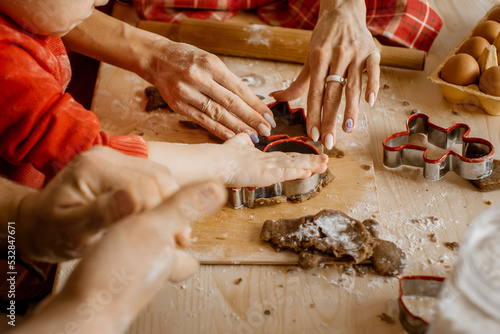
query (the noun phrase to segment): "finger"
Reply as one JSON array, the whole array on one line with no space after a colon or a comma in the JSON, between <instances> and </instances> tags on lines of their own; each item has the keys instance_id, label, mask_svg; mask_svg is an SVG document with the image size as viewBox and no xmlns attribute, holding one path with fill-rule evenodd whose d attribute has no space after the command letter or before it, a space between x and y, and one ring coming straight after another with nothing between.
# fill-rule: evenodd
<instances>
[{"instance_id":1,"label":"finger","mask_svg":"<svg viewBox=\"0 0 500 334\"><path fill-rule=\"evenodd\" d=\"M219 70L215 69L213 76L213 79L220 85L226 88L240 98L243 102L249 106L258 113L264 117L267 113L269 115L267 118L271 117L272 120L273 116L273 113L265 103L258 98L254 92L233 73L224 66L223 68ZM266 121L266 126L272 125ZM229 110L233 111L230 107Z\"/></svg>"},{"instance_id":2,"label":"finger","mask_svg":"<svg viewBox=\"0 0 500 334\"><path fill-rule=\"evenodd\" d=\"M236 115L230 112L216 101L202 94L197 94L197 96L192 103L193 107L198 109L202 114L204 114L217 123L224 125L235 133L245 132L255 134L256 132L253 127L252 127ZM269 129L263 124L256 127L261 129L266 135L270 135ZM261 119L263 119L261 116L251 109L250 109L252 113ZM247 117L246 122L250 119ZM198 102L203 100L204 102ZM202 105L208 103L204 106Z\"/></svg>"},{"instance_id":3,"label":"finger","mask_svg":"<svg viewBox=\"0 0 500 334\"><path fill-rule=\"evenodd\" d=\"M232 138L235 134L235 132L224 125L220 123L216 122L196 108L191 105L185 104L178 108L178 112L190 118L195 122L221 139L226 140Z\"/></svg>"},{"instance_id":4,"label":"finger","mask_svg":"<svg viewBox=\"0 0 500 334\"><path fill-rule=\"evenodd\" d=\"M62 216L65 221L72 222L72 236L67 236L67 243L76 242L81 245L77 248L87 247L98 240L99 236L98 233L137 211L136 208L137 204L129 192L122 190L101 194L94 200L84 205L79 205L59 208Z\"/></svg>"},{"instance_id":5,"label":"finger","mask_svg":"<svg viewBox=\"0 0 500 334\"><path fill-rule=\"evenodd\" d=\"M365 65L367 72L367 82L365 98L366 102L368 102L371 108L375 102L378 95L380 80L380 53L374 52L368 56L366 60Z\"/></svg>"},{"instance_id":6,"label":"finger","mask_svg":"<svg viewBox=\"0 0 500 334\"><path fill-rule=\"evenodd\" d=\"M227 193L223 187L217 183L213 182L205 182L199 184L191 185L183 188L169 199L156 208L149 212L153 223L159 224L159 230L168 231L174 235L180 230L187 226L192 222L199 219L205 215L216 210L225 203L227 197Z\"/></svg>"},{"instance_id":7,"label":"finger","mask_svg":"<svg viewBox=\"0 0 500 334\"><path fill-rule=\"evenodd\" d=\"M328 156L324 155L325 154L320 155L293 153L273 152L274 156L272 157L275 159L274 163L269 163L269 165L281 168L287 168L302 169L310 171L314 173L321 173L326 169L326 165L328 161Z\"/></svg>"},{"instance_id":8,"label":"finger","mask_svg":"<svg viewBox=\"0 0 500 334\"><path fill-rule=\"evenodd\" d=\"M186 279L190 277L196 273L199 269L199 264L197 260L193 257L179 250L174 250L174 260L173 267L168 279L173 282L178 282Z\"/></svg>"},{"instance_id":9,"label":"finger","mask_svg":"<svg viewBox=\"0 0 500 334\"><path fill-rule=\"evenodd\" d=\"M142 211L154 207L178 190L178 186L167 167L157 163L140 158L128 156L107 147L96 146L74 159L72 163L73 169L65 170L69 181L76 186L64 188L68 203L86 203L94 200L101 194L125 189L133 199L136 211Z\"/></svg>"},{"instance_id":10,"label":"finger","mask_svg":"<svg viewBox=\"0 0 500 334\"><path fill-rule=\"evenodd\" d=\"M207 95L212 97L217 104L221 106L225 110L235 115L252 129L265 136L269 136L271 127L276 125L272 112L261 115L253 108L246 103L237 95L225 88L216 84L214 84L209 87L209 91L203 92ZM223 123L230 128L227 124Z\"/></svg>"},{"instance_id":11,"label":"finger","mask_svg":"<svg viewBox=\"0 0 500 334\"><path fill-rule=\"evenodd\" d=\"M342 97L343 89L343 84L336 82L329 82L326 86L324 98L323 113L323 118L321 124L322 142L328 150L332 149L335 143L336 139L335 135L336 129L337 116L341 101Z\"/></svg>"},{"instance_id":12,"label":"finger","mask_svg":"<svg viewBox=\"0 0 500 334\"><path fill-rule=\"evenodd\" d=\"M341 102L344 86L341 82L331 81L326 84L323 106L323 117L321 121L321 136L323 145L328 149L333 148L337 137L335 135L338 110ZM344 78L351 59L351 51L341 48L337 48L337 53L332 56L329 75L338 75Z\"/></svg>"},{"instance_id":13,"label":"finger","mask_svg":"<svg viewBox=\"0 0 500 334\"><path fill-rule=\"evenodd\" d=\"M316 142L322 134L320 131L321 127L322 112L325 84L325 80L328 73L328 69L329 65L328 60L331 55L325 55L320 52L311 53L310 66L310 82L307 100L307 118L306 122L308 135Z\"/></svg>"},{"instance_id":14,"label":"finger","mask_svg":"<svg viewBox=\"0 0 500 334\"><path fill-rule=\"evenodd\" d=\"M272 97L277 101L282 102L295 100L304 94L308 87L310 82L310 69L308 63L306 63L297 77L287 89L273 92L268 95Z\"/></svg>"},{"instance_id":15,"label":"finger","mask_svg":"<svg viewBox=\"0 0 500 334\"><path fill-rule=\"evenodd\" d=\"M345 90L346 102L343 125L343 130L348 133L354 130L357 123L361 90L362 88L362 77L363 69L361 65L352 65L349 69L349 75L347 80L347 84Z\"/></svg>"},{"instance_id":16,"label":"finger","mask_svg":"<svg viewBox=\"0 0 500 334\"><path fill-rule=\"evenodd\" d=\"M245 133L242 133L238 134L232 138L226 141L223 145L239 146L240 144L247 145L253 147L254 145L249 135Z\"/></svg>"},{"instance_id":17,"label":"finger","mask_svg":"<svg viewBox=\"0 0 500 334\"><path fill-rule=\"evenodd\" d=\"M189 245L191 238L191 232L192 230L190 226L188 226L176 233L174 237L175 239L176 244L182 247L185 247Z\"/></svg>"}]
</instances>

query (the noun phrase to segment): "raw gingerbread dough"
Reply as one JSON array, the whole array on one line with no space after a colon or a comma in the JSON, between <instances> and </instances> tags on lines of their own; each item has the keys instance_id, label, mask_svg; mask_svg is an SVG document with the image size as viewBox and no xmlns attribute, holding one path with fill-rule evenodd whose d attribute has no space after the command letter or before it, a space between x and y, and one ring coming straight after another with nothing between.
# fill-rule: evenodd
<instances>
[{"instance_id":1,"label":"raw gingerbread dough","mask_svg":"<svg viewBox=\"0 0 500 334\"><path fill-rule=\"evenodd\" d=\"M150 86L145 89L145 93L148 99L147 104L145 108L145 110L149 112L157 109L164 108L169 108L168 104L165 102L157 88L153 86Z\"/></svg>"},{"instance_id":2,"label":"raw gingerbread dough","mask_svg":"<svg viewBox=\"0 0 500 334\"><path fill-rule=\"evenodd\" d=\"M404 268L406 256L404 252L392 242L380 239L376 239L377 244L373 250L372 263L375 271L381 275L388 276L395 276L401 274Z\"/></svg>"},{"instance_id":3,"label":"raw gingerbread dough","mask_svg":"<svg viewBox=\"0 0 500 334\"><path fill-rule=\"evenodd\" d=\"M290 249L300 253L305 250L314 251L319 251L327 255L332 255L336 257L350 256L356 264L372 256L374 241L371 235L362 223L337 210L324 210L313 216L306 216L296 219L281 219L277 221L269 220L265 222L261 232L261 239L265 241L269 241L277 251L284 249Z\"/></svg>"},{"instance_id":4,"label":"raw gingerbread dough","mask_svg":"<svg viewBox=\"0 0 500 334\"><path fill-rule=\"evenodd\" d=\"M289 249L299 253L299 265L306 270L322 264L342 263L365 264L371 263L375 271L381 275L394 276L400 274L404 270L406 254L393 243L378 238L378 222L372 219L368 219L362 222L355 219L338 210L323 210L317 214L294 219L267 220L262 227L260 238L265 241L270 242L275 250Z\"/></svg>"}]
</instances>

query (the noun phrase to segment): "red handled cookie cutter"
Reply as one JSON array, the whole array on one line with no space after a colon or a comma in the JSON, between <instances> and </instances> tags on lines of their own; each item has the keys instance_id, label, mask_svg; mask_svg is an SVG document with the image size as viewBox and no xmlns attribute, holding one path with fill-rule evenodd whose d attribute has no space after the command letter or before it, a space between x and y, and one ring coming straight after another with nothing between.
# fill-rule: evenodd
<instances>
[{"instance_id":1,"label":"red handled cookie cutter","mask_svg":"<svg viewBox=\"0 0 500 334\"><path fill-rule=\"evenodd\" d=\"M265 152L281 151L282 152L292 152L308 154L315 154L319 155L324 149L320 142L316 143L308 137L305 128L305 111L301 108L291 109L288 103L284 102L276 102L268 105L272 111L277 121L277 127L272 131L280 133L265 137L260 135L259 142L255 146ZM294 180L277 183L267 187L230 188L228 202L234 208L240 208L244 206L252 208L255 206L259 199L276 199L278 204L280 199L284 199L293 200L301 196L307 195L317 190L322 184L327 175L321 174L314 174L308 178L300 180ZM299 127L299 136L292 137L287 134L282 134L292 127ZM296 128L294 132L298 132Z\"/></svg>"},{"instance_id":2,"label":"red handled cookie cutter","mask_svg":"<svg viewBox=\"0 0 500 334\"><path fill-rule=\"evenodd\" d=\"M383 141L384 155L383 162L386 167L394 168L404 165L419 167L423 167L423 174L426 179L434 181L441 179L449 170L468 180L475 180L484 178L490 175L493 169L494 146L486 139L467 137L471 131L469 125L458 123L446 129L429 122L429 116L421 113L417 113L410 116L407 122L407 131L396 133L389 136ZM444 149L448 149L456 144L462 144L462 155L450 150L436 160L427 158L428 148L417 145L409 144L409 136L416 133L425 134L429 143Z\"/></svg>"}]
</instances>

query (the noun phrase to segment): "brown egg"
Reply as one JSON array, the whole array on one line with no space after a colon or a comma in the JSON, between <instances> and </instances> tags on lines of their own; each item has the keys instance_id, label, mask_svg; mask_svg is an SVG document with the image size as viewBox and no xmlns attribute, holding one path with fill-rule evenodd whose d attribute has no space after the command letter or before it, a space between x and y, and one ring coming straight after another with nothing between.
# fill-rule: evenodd
<instances>
[{"instance_id":1,"label":"brown egg","mask_svg":"<svg viewBox=\"0 0 500 334\"><path fill-rule=\"evenodd\" d=\"M479 65L475 59L470 55L463 53L452 56L447 62L446 62L441 70L441 78L445 81L453 84L465 86L474 83L478 80L480 73Z\"/></svg>"},{"instance_id":2,"label":"brown egg","mask_svg":"<svg viewBox=\"0 0 500 334\"><path fill-rule=\"evenodd\" d=\"M465 53L470 55L476 59L477 61L484 50L485 47L490 44L485 38L478 36L473 36L465 41L462 45L457 52L458 53Z\"/></svg>"},{"instance_id":3,"label":"brown egg","mask_svg":"<svg viewBox=\"0 0 500 334\"><path fill-rule=\"evenodd\" d=\"M487 20L490 20L495 21L500 23L500 7L499 7L495 9L488 15Z\"/></svg>"},{"instance_id":4,"label":"brown egg","mask_svg":"<svg viewBox=\"0 0 500 334\"><path fill-rule=\"evenodd\" d=\"M472 32L472 36L480 36L484 38L491 44L499 33L500 31L500 23L495 21L490 20L487 20L480 22Z\"/></svg>"},{"instance_id":5,"label":"brown egg","mask_svg":"<svg viewBox=\"0 0 500 334\"><path fill-rule=\"evenodd\" d=\"M484 71L479 81L479 87L481 91L487 94L495 96L500 96L500 66L493 66Z\"/></svg>"}]
</instances>

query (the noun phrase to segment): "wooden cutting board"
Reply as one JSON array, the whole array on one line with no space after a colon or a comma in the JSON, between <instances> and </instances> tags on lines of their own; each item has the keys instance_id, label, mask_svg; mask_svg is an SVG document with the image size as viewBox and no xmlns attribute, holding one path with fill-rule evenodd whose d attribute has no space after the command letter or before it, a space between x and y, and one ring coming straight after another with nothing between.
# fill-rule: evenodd
<instances>
[{"instance_id":1,"label":"wooden cutting board","mask_svg":"<svg viewBox=\"0 0 500 334\"><path fill-rule=\"evenodd\" d=\"M284 251L277 254L269 245L258 238L265 219L293 218L313 214L325 209L335 209L343 211L355 219L378 218L379 208L367 126L365 116L361 114L355 132L350 134L343 133L340 128L343 119L339 116L337 130L338 136L336 148L346 155L342 158L331 158L328 167L336 178L315 197L300 204L286 203L268 207L234 209L228 205L217 212L193 224L193 241L187 251L192 254L203 264L297 264L297 257L296 253ZM92 108L101 120L102 129L114 135L123 134L140 134L147 140L158 140L171 142L194 143L211 142L207 132L201 129L187 129L179 124L179 120L187 118L165 110L149 113L145 112L146 99L144 90L149 84L134 74L107 64L102 63ZM265 97L264 103L274 102L268 95L272 91L286 87L294 79L301 69L301 65L277 63L270 61L225 57L221 57L227 66L253 89L255 93ZM291 103L292 107L306 107L306 95ZM252 69L259 68L258 74ZM343 114L344 103L341 108Z\"/></svg>"}]
</instances>

